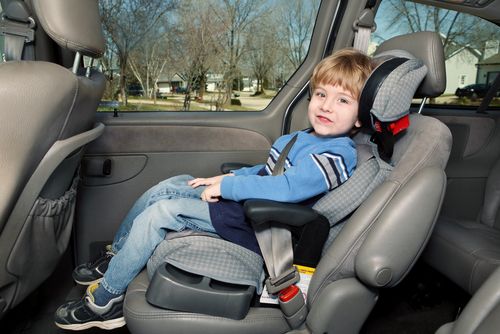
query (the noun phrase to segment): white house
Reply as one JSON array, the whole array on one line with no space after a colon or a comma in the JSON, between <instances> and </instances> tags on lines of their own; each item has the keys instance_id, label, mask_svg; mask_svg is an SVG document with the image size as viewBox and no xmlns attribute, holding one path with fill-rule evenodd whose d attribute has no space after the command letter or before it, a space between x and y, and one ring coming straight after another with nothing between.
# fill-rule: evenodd
<instances>
[{"instance_id":1,"label":"white house","mask_svg":"<svg viewBox=\"0 0 500 334\"><path fill-rule=\"evenodd\" d=\"M207 81L206 90L210 92L214 92L218 90L221 86L223 82L223 76L222 74L218 74L211 73L207 74Z\"/></svg>"},{"instance_id":2,"label":"white house","mask_svg":"<svg viewBox=\"0 0 500 334\"><path fill-rule=\"evenodd\" d=\"M444 94L454 94L456 88L465 86L476 83L477 77L477 69L476 65L478 62L480 55L476 50L462 47L454 52L445 62L446 74L446 89Z\"/></svg>"},{"instance_id":3,"label":"white house","mask_svg":"<svg viewBox=\"0 0 500 334\"><path fill-rule=\"evenodd\" d=\"M159 78L157 83L158 87L158 92L160 95L165 94L167 94L177 90L180 88L186 88L187 83L183 76L177 73L176 73L171 77L169 77L165 75L161 75Z\"/></svg>"}]
</instances>

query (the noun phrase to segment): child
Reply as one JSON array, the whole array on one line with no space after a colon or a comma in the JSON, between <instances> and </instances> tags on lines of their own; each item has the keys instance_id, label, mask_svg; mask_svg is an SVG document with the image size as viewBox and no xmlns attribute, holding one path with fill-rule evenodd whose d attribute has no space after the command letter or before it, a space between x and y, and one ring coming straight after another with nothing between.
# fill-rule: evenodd
<instances>
[{"instance_id":1,"label":"child","mask_svg":"<svg viewBox=\"0 0 500 334\"><path fill-rule=\"evenodd\" d=\"M344 49L326 58L316 66L311 81L311 97L308 109L308 118L312 128L278 138L271 148L267 164L235 170L228 174L207 178L193 178L186 175L170 178L151 188L138 199L122 223L108 252L96 262L82 265L76 268L73 275L77 282L89 286L82 300L69 302L58 308L55 318L56 325L64 329L77 330L96 326L107 330L125 325L122 309L125 290L130 282L142 269L158 244L164 240L167 232L188 229L216 233L225 239L259 253L259 248L251 226L245 222L241 201L252 198L267 199L285 202L312 202L325 193L337 187L348 179L355 168L357 156L355 146L348 134L361 125L358 119L358 99L363 85L372 70L370 57L351 49ZM298 138L287 155L284 174L272 177L272 171L281 151L295 134Z\"/></svg>"}]
</instances>

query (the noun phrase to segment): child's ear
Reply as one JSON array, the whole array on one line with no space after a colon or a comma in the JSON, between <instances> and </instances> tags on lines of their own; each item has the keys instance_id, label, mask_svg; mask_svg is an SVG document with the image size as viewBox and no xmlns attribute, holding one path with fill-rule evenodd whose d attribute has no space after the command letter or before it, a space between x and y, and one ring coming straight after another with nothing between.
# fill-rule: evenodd
<instances>
[{"instance_id":1,"label":"child's ear","mask_svg":"<svg viewBox=\"0 0 500 334\"><path fill-rule=\"evenodd\" d=\"M359 119L354 123L354 126L357 128L361 128L362 125Z\"/></svg>"}]
</instances>

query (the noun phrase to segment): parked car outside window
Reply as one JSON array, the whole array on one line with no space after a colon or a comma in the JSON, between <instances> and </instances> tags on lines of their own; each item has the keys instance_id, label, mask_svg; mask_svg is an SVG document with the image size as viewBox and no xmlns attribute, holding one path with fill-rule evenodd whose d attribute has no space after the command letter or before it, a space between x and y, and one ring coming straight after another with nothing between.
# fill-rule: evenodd
<instances>
[{"instance_id":1,"label":"parked car outside window","mask_svg":"<svg viewBox=\"0 0 500 334\"><path fill-rule=\"evenodd\" d=\"M144 96L144 91L142 87L140 85L136 84L133 84L128 86L127 93L130 96Z\"/></svg>"},{"instance_id":2,"label":"parked car outside window","mask_svg":"<svg viewBox=\"0 0 500 334\"><path fill-rule=\"evenodd\" d=\"M480 98L484 97L488 91L490 87L490 85L482 84L472 84L461 88L457 88L454 94L458 97L465 97L473 99Z\"/></svg>"}]
</instances>

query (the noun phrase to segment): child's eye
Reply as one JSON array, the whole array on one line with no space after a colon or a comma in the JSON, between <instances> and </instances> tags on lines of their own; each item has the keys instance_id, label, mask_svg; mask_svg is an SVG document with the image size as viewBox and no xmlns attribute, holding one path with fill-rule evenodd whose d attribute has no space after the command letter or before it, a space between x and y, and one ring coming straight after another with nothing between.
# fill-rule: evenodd
<instances>
[{"instance_id":1,"label":"child's eye","mask_svg":"<svg viewBox=\"0 0 500 334\"><path fill-rule=\"evenodd\" d=\"M339 101L341 103L345 104L349 104L349 100L344 98L340 98Z\"/></svg>"},{"instance_id":2,"label":"child's eye","mask_svg":"<svg viewBox=\"0 0 500 334\"><path fill-rule=\"evenodd\" d=\"M326 95L322 92L316 92L315 96L316 94L316 96L324 98Z\"/></svg>"}]
</instances>

